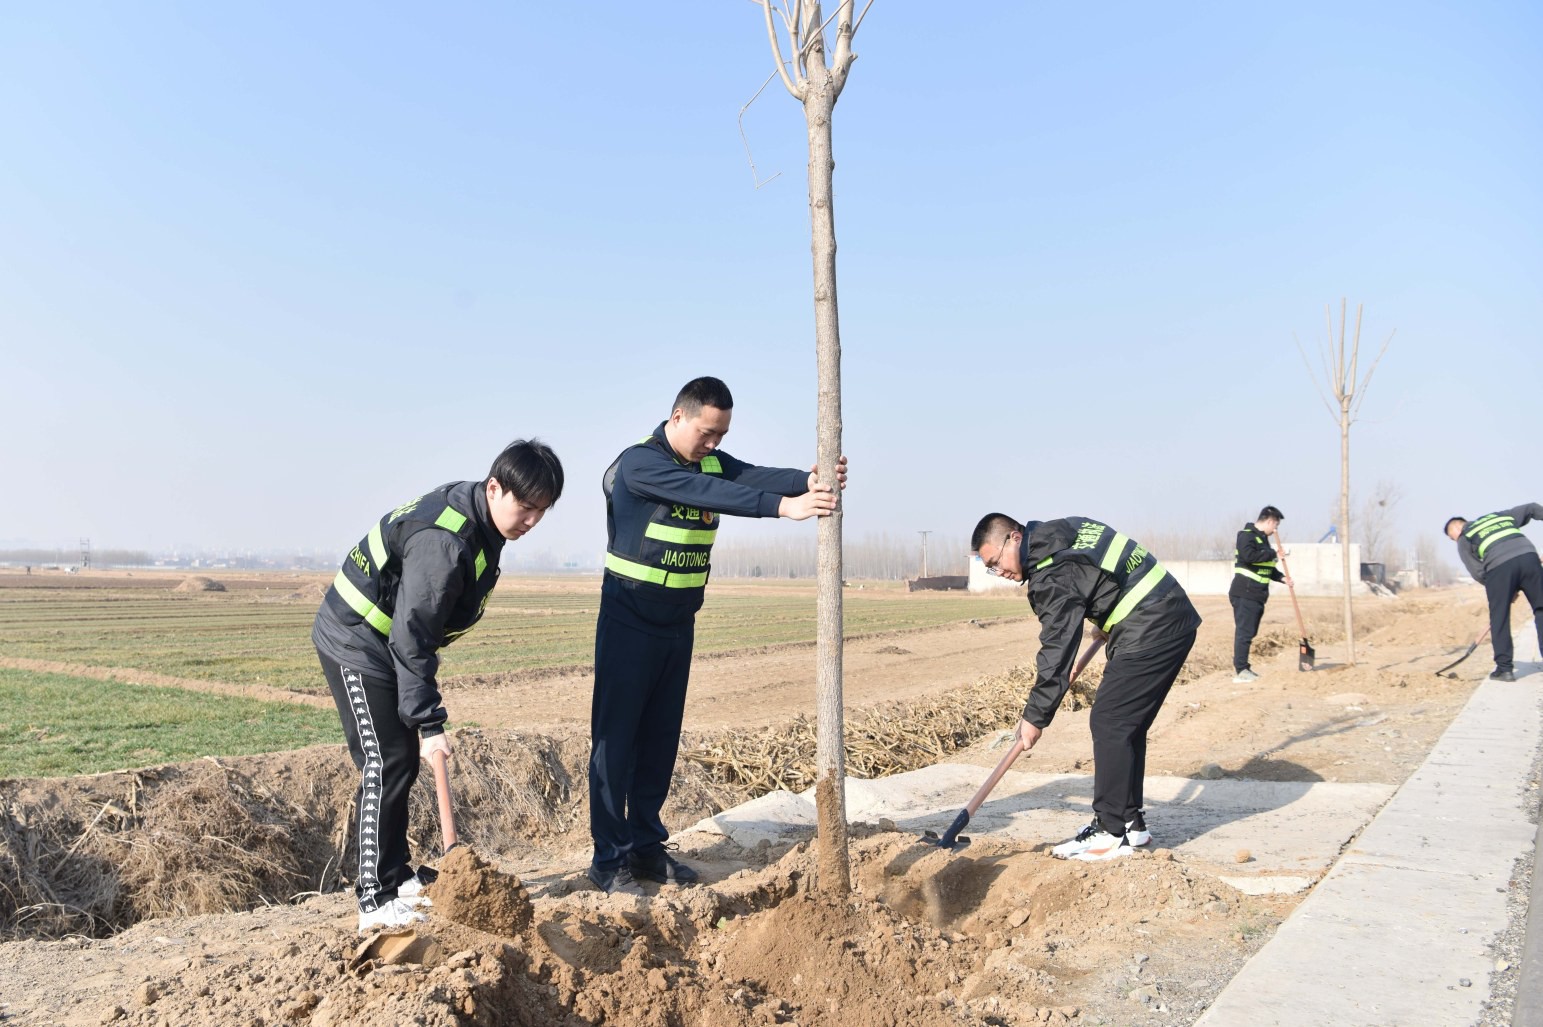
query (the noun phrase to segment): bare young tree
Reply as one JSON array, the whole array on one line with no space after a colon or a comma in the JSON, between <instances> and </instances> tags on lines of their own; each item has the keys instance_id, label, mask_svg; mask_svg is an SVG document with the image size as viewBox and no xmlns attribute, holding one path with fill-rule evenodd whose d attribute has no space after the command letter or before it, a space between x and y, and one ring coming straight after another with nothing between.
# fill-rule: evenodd
<instances>
[{"instance_id":1,"label":"bare young tree","mask_svg":"<svg viewBox=\"0 0 1543 1027\"><path fill-rule=\"evenodd\" d=\"M835 486L841 444L840 348L836 278L836 245L833 204L833 113L855 57L851 43L871 0L854 22L854 0L841 0L828 21L818 0L755 0L761 6L776 71L789 93L804 106L809 153L808 192L811 216L818 403L817 412L817 461L821 480ZM820 520L818 537L817 602L817 798L819 887L828 894L845 896L851 892L847 826L845 816L842 672L842 514L839 506L834 514ZM828 51L825 34L833 21L835 26L835 52ZM789 53L784 57L782 40L785 33Z\"/></svg>"},{"instance_id":2,"label":"bare young tree","mask_svg":"<svg viewBox=\"0 0 1543 1027\"><path fill-rule=\"evenodd\" d=\"M1350 516L1350 478L1349 439L1350 427L1357 417L1371 378L1393 338L1390 333L1363 379L1357 378L1363 306L1358 304L1354 336L1347 346L1346 321L1347 302L1342 298L1338 338L1336 343L1331 306L1325 305L1327 331L1325 345L1321 353L1323 380L1321 384L1298 341L1298 347L1312 379L1331 416L1339 426L1341 443L1340 538L1343 572L1343 610L1348 665L1355 665L1352 594L1360 574L1352 576L1350 562L1351 523Z\"/></svg>"}]
</instances>

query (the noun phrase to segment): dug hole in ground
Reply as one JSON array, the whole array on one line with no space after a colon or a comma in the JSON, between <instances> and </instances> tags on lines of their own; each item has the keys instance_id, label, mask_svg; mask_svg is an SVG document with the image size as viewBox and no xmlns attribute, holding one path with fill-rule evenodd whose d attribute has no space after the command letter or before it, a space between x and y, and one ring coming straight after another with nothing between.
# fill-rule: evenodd
<instances>
[{"instance_id":1,"label":"dug hole in ground","mask_svg":"<svg viewBox=\"0 0 1543 1027\"><path fill-rule=\"evenodd\" d=\"M973 845L954 854L917 843L914 824L859 820L852 825L853 896L836 902L820 892L808 828L757 839L684 828L781 785L799 789L811 773L809 724L771 721L753 731L719 732L712 672L693 681L711 715L693 723L665 818L705 883L686 889L645 884L645 898L603 895L587 886L586 735L575 718L519 732L490 728L459 733L454 771L464 846L440 860L431 919L408 935L361 938L346 875L353 770L338 746L59 780L5 780L0 915L12 939L0 947L0 1021L34 1024L439 1025L963 1025L1191 1023L1306 893L1245 894L1225 880L1262 863L1267 844L1164 846L1164 805L1148 796L1154 850L1099 865L1054 860L1047 851L1062 835L1028 839L993 829L993 799L972 824ZM1357 667L1344 667L1336 603L1307 605L1319 669L1299 674L1289 604L1273 603L1254 653L1260 682L1232 684L1230 614L1223 599L1202 599L1202 637L1150 736L1148 774L1166 779L1379 785L1389 795L1421 761L1489 668L1485 646L1449 680L1432 672L1471 642L1484 616L1483 592L1470 588L1358 604ZM848 713L853 765L890 773L946 760L986 775L1029 687L1036 624L1028 618L848 643L907 682L905 701ZM1036 749L1015 769L1045 774L1090 775L1087 702L1096 690L1100 657ZM1009 670L930 696L902 668L965 630L972 647ZM414 797L414 851L432 853L437 831L427 770ZM756 677L756 660L789 660L781 651L744 655L725 681ZM928 825L941 832L973 787ZM1250 818L1240 815L1227 828L1245 839ZM1088 812L1061 805L1073 828Z\"/></svg>"}]
</instances>

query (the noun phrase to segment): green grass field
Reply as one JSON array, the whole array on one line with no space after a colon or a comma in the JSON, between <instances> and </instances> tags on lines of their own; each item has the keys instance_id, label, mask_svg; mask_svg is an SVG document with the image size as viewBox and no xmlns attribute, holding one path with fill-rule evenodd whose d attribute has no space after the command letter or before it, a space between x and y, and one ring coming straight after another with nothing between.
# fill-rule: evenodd
<instances>
[{"instance_id":1,"label":"green grass field","mask_svg":"<svg viewBox=\"0 0 1543 1027\"><path fill-rule=\"evenodd\" d=\"M320 597L296 592L326 579L252 575L230 580L227 592L178 593L179 575L110 576L56 583L0 574L0 656L157 673L189 679L238 685L261 684L302 693L327 694L309 634ZM88 773L192 758L276 751L342 738L335 714L326 710L0 666L0 777ZM599 591L598 578L526 579L505 577L477 630L443 651L441 677L591 664ZM731 581L712 585L697 624L697 653L719 653L814 640L815 596L812 582ZM980 618L1028 616L1022 594L906 593L898 582L845 589L844 618L848 637L945 625Z\"/></svg>"},{"instance_id":2,"label":"green grass field","mask_svg":"<svg viewBox=\"0 0 1543 1027\"><path fill-rule=\"evenodd\" d=\"M144 686L63 675L0 668L0 777L76 775L214 756L244 755L288 749L324 742L341 742L343 735L335 712L291 704L228 697L177 688Z\"/></svg>"},{"instance_id":3,"label":"green grass field","mask_svg":"<svg viewBox=\"0 0 1543 1027\"><path fill-rule=\"evenodd\" d=\"M138 577L133 588L8 588L0 576L0 655L153 672L198 680L264 685L317 694L326 692L309 635L318 599L287 599L263 586L235 587L224 593L175 593L170 590L181 578L169 578L164 589L146 587ZM443 651L442 676L552 667L583 666L592 662L599 579L521 579L510 576L495 591L483 621L472 633ZM811 582L733 582L712 585L697 623L696 652L713 653L814 640L815 600ZM957 623L977 618L1028 616L1022 594L979 596L962 593L906 593L896 582L844 590L844 618L847 637Z\"/></svg>"}]
</instances>

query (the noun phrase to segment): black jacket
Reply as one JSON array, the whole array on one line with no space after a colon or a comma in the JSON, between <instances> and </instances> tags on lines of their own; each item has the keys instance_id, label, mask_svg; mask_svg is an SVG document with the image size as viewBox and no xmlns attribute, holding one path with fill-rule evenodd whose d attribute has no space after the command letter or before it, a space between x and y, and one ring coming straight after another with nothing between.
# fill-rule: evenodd
<instances>
[{"instance_id":1,"label":"black jacket","mask_svg":"<svg viewBox=\"0 0 1543 1027\"><path fill-rule=\"evenodd\" d=\"M781 498L807 493L810 471L791 468L760 467L740 460L721 450L714 451L722 470L720 474L703 474L700 464L681 460L669 445L662 421L652 433L657 444L629 446L618 458L608 494L607 522L608 550L635 553L660 503L682 504L718 515L777 518ZM601 609L646 632L666 636L689 632L705 595L702 588L672 589L620 577L607 570L603 580Z\"/></svg>"},{"instance_id":2,"label":"black jacket","mask_svg":"<svg viewBox=\"0 0 1543 1027\"><path fill-rule=\"evenodd\" d=\"M1235 546L1234 574L1229 589L1229 596L1239 596L1266 601L1269 593L1268 584L1237 573L1237 568L1245 568L1256 573L1262 573L1273 581L1284 582L1284 575L1277 566L1271 566L1267 572L1262 572L1258 565L1267 563L1273 565L1278 558L1278 554L1269 544L1253 522L1248 522L1238 533Z\"/></svg>"},{"instance_id":3,"label":"black jacket","mask_svg":"<svg viewBox=\"0 0 1543 1027\"><path fill-rule=\"evenodd\" d=\"M486 500L485 482L457 482L419 498L425 501L442 493L452 507L467 514L471 528L458 534L449 530L419 530L407 535L398 552L388 536L392 551L386 566L376 569L384 592L377 602L390 619L389 636L362 620L338 594L335 582L316 616L311 637L319 652L336 661L397 682L399 719L425 737L442 732L447 716L437 682L440 649L477 622L498 576L498 566L505 540L493 524ZM477 556L481 555L484 568L479 575Z\"/></svg>"},{"instance_id":4,"label":"black jacket","mask_svg":"<svg viewBox=\"0 0 1543 1027\"><path fill-rule=\"evenodd\" d=\"M1140 544L1115 533L1122 543L1113 570L1105 570L1098 560L1079 555L1080 529L1092 524L1113 533L1112 529L1088 518L1077 517L1026 524L1019 554L1026 577L1030 605L1040 622L1040 648L1036 661L1036 679L1021 716L1039 728L1048 727L1070 685L1070 674L1081 646L1084 620L1101 628L1116 616L1123 600L1142 589L1149 574L1160 573L1163 577L1108 630L1107 657L1137 652L1196 631L1202 620L1184 590ZM1121 574L1132 567L1124 581Z\"/></svg>"},{"instance_id":5,"label":"black jacket","mask_svg":"<svg viewBox=\"0 0 1543 1027\"><path fill-rule=\"evenodd\" d=\"M1486 515L1468 522L1456 542L1459 555L1465 567L1476 582L1483 583L1487 573L1501 564L1520 556L1529 555L1536 557L1537 551L1531 542L1519 529L1534 520L1543 521L1543 505L1530 503L1508 510Z\"/></svg>"}]
</instances>

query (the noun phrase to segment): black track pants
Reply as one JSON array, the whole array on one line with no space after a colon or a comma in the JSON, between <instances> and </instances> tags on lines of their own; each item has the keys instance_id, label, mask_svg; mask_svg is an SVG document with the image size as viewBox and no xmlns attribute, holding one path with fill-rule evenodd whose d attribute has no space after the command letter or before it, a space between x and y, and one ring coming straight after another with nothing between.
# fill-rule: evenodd
<instances>
[{"instance_id":1,"label":"black track pants","mask_svg":"<svg viewBox=\"0 0 1543 1027\"><path fill-rule=\"evenodd\" d=\"M396 682L362 672L319 652L320 662L339 712L350 755L362 776L356 793L358 856L355 889L361 911L367 912L396 897L398 887L413 875L408 848L408 797L419 772L419 741L417 731L404 725L398 716Z\"/></svg>"},{"instance_id":2,"label":"black track pants","mask_svg":"<svg viewBox=\"0 0 1543 1027\"><path fill-rule=\"evenodd\" d=\"M1147 734L1196 639L1194 631L1134 654L1120 653L1107 663L1089 719L1095 761L1093 810L1106 831L1123 835L1126 825L1143 806Z\"/></svg>"},{"instance_id":3,"label":"black track pants","mask_svg":"<svg viewBox=\"0 0 1543 1027\"><path fill-rule=\"evenodd\" d=\"M1518 592L1523 593L1533 611L1541 648L1543 648L1543 566L1533 554L1528 553L1502 563L1486 574L1484 581L1489 605L1491 635L1496 671L1514 671L1514 650L1510 621L1511 604Z\"/></svg>"},{"instance_id":4,"label":"black track pants","mask_svg":"<svg viewBox=\"0 0 1543 1027\"><path fill-rule=\"evenodd\" d=\"M1230 601L1234 612L1235 628L1234 651L1234 669L1236 673L1250 668L1250 651L1252 642L1257 634L1265 607L1265 600L1245 596L1229 595Z\"/></svg>"},{"instance_id":5,"label":"black track pants","mask_svg":"<svg viewBox=\"0 0 1543 1027\"><path fill-rule=\"evenodd\" d=\"M629 852L643 853L662 844L670 836L659 815L669 791L679 745L694 637L690 627L679 637L661 638L636 629L602 610L597 622L595 680L592 704L592 751L589 769L590 814L595 866L606 870L620 865Z\"/></svg>"}]
</instances>

